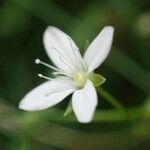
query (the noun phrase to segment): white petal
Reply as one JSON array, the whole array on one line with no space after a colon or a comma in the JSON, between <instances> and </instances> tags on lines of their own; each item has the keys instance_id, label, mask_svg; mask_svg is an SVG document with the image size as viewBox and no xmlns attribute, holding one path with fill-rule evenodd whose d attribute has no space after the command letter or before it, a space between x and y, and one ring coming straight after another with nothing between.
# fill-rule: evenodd
<instances>
[{"instance_id":1,"label":"white petal","mask_svg":"<svg viewBox=\"0 0 150 150\"><path fill-rule=\"evenodd\" d=\"M90 45L86 51L84 57L84 61L88 68L89 73L90 72L97 68L104 61L108 54L109 54L112 43L113 36L114 30L114 28L110 26L107 26L102 29L102 30L99 34Z\"/></svg>"},{"instance_id":2,"label":"white petal","mask_svg":"<svg viewBox=\"0 0 150 150\"><path fill-rule=\"evenodd\" d=\"M64 99L67 96L72 93L75 89L72 82L69 78L64 77L60 77L60 78L55 79L51 81L46 82L37 87L29 92L21 101L19 105L19 108L24 110L31 111L35 111L45 109L54 105L58 103Z\"/></svg>"},{"instance_id":3,"label":"white petal","mask_svg":"<svg viewBox=\"0 0 150 150\"><path fill-rule=\"evenodd\" d=\"M62 31L55 27L49 26L45 31L43 37L44 46L48 55L55 65L60 69L68 73L77 71L82 69L82 62L81 64L82 58L78 48L71 38L72 37L70 37Z\"/></svg>"},{"instance_id":4,"label":"white petal","mask_svg":"<svg viewBox=\"0 0 150 150\"><path fill-rule=\"evenodd\" d=\"M77 118L79 122L83 123L87 123L91 121L93 117L97 104L97 95L94 87L91 81L89 80L88 80L84 88L75 92L73 95L72 99L72 103L73 109Z\"/></svg>"}]
</instances>

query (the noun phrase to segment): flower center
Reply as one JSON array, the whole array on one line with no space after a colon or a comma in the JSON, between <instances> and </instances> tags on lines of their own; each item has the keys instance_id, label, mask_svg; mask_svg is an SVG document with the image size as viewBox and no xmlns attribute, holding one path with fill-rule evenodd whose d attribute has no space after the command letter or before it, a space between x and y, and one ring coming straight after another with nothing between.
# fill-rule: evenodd
<instances>
[{"instance_id":1,"label":"flower center","mask_svg":"<svg viewBox=\"0 0 150 150\"><path fill-rule=\"evenodd\" d=\"M76 85L80 87L83 87L85 84L87 79L87 75L84 73L78 72L74 74L73 79Z\"/></svg>"}]
</instances>

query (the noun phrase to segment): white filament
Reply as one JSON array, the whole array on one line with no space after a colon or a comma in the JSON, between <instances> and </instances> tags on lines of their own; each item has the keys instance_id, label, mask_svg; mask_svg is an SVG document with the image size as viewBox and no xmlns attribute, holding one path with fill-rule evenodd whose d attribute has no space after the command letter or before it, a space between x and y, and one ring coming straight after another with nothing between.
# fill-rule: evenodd
<instances>
[{"instance_id":1,"label":"white filament","mask_svg":"<svg viewBox=\"0 0 150 150\"><path fill-rule=\"evenodd\" d=\"M61 71L59 69L48 64L44 62L39 59L35 59L35 63L37 64L41 64L56 71Z\"/></svg>"},{"instance_id":2,"label":"white filament","mask_svg":"<svg viewBox=\"0 0 150 150\"><path fill-rule=\"evenodd\" d=\"M38 74L39 77L42 78L49 80L53 80L53 79L48 77L41 74Z\"/></svg>"}]
</instances>

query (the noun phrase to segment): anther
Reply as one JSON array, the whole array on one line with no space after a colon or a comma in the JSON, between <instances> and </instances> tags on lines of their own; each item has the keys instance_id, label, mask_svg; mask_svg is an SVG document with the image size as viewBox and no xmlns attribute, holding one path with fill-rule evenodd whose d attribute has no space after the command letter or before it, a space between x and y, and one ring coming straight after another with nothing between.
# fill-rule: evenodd
<instances>
[{"instance_id":1,"label":"anther","mask_svg":"<svg viewBox=\"0 0 150 150\"><path fill-rule=\"evenodd\" d=\"M39 59L35 59L35 63L37 64L41 64L56 71L61 71L59 69L48 64L44 62Z\"/></svg>"},{"instance_id":2,"label":"anther","mask_svg":"<svg viewBox=\"0 0 150 150\"><path fill-rule=\"evenodd\" d=\"M39 77L42 78L49 80L52 80L52 78L50 78L41 74L38 74Z\"/></svg>"},{"instance_id":3,"label":"anther","mask_svg":"<svg viewBox=\"0 0 150 150\"><path fill-rule=\"evenodd\" d=\"M42 78L44 76L42 74L38 74L38 76Z\"/></svg>"},{"instance_id":4,"label":"anther","mask_svg":"<svg viewBox=\"0 0 150 150\"><path fill-rule=\"evenodd\" d=\"M38 64L40 63L40 59L35 59L35 63Z\"/></svg>"}]
</instances>

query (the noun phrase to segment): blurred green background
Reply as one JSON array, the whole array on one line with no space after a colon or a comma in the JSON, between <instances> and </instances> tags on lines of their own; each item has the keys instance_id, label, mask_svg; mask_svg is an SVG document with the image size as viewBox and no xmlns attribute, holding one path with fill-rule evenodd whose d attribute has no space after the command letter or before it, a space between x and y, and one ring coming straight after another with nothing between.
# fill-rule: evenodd
<instances>
[{"instance_id":1,"label":"blurred green background","mask_svg":"<svg viewBox=\"0 0 150 150\"><path fill-rule=\"evenodd\" d=\"M150 150L150 1L148 0L65 0L1 0L0 3L0 149L5 150L41 150L69 149L74 150L78 149L103 150ZM108 79L102 86L121 102L126 109L124 115L114 108L103 98L99 95L99 104L92 123L88 124L81 124L77 122L73 114L63 117L64 112L70 97L54 107L40 112L25 112L18 109L18 104L21 99L28 91L44 81L36 76L39 73L48 74L52 71L42 66L34 64L34 59L39 58L49 63L51 63L44 50L42 39L43 32L48 25L56 26L71 36L83 52L87 40L91 41L100 31L105 25L112 25L115 29L115 34L112 51L107 59L103 64L96 72L101 74Z\"/></svg>"}]
</instances>

